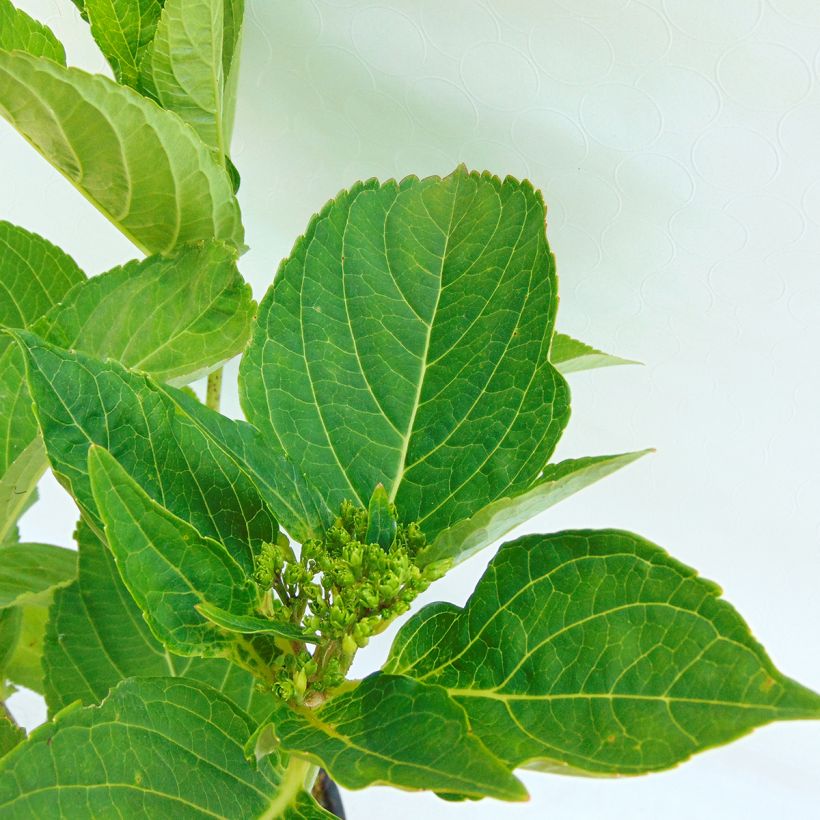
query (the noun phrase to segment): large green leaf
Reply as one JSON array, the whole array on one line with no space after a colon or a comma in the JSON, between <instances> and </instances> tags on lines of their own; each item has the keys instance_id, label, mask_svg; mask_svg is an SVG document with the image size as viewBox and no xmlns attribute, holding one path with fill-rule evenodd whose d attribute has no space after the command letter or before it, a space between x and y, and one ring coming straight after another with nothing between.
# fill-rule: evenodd
<instances>
[{"instance_id":1,"label":"large green leaf","mask_svg":"<svg viewBox=\"0 0 820 820\"><path fill-rule=\"evenodd\" d=\"M262 305L256 332L241 367L241 396L248 419L283 447L335 507L344 498L365 506L375 486L382 482L404 520L419 520L429 539L495 500L528 488L545 466L569 417L569 389L548 359L557 299L555 268L544 234L545 205L529 183L459 170L446 178L362 183L339 195L314 219L285 262Z\"/></svg>"},{"instance_id":2,"label":"large green leaf","mask_svg":"<svg viewBox=\"0 0 820 820\"><path fill-rule=\"evenodd\" d=\"M23 543L0 547L0 609L35 602L56 588L66 586L76 578L77 555L75 551L51 545L31 543Z\"/></svg>"},{"instance_id":3,"label":"large green leaf","mask_svg":"<svg viewBox=\"0 0 820 820\"><path fill-rule=\"evenodd\" d=\"M426 789L476 798L488 796L504 800L526 800L527 794L523 786L473 734L464 712L441 687L425 685L404 676L377 674L365 679L351 690L336 697L317 709L293 709L280 701L273 707L270 730L283 749L299 753L320 764L336 782L347 788L358 789L377 784L416 790Z\"/></svg>"},{"instance_id":4,"label":"large green leaf","mask_svg":"<svg viewBox=\"0 0 820 820\"><path fill-rule=\"evenodd\" d=\"M131 89L105 78L19 52L0 54L0 113L134 243L146 252L166 252L187 241L216 238L244 248L239 209L228 173L191 128L176 116Z\"/></svg>"},{"instance_id":5,"label":"large green leaf","mask_svg":"<svg viewBox=\"0 0 820 820\"><path fill-rule=\"evenodd\" d=\"M0 50L10 51L15 50L25 51L35 56L42 56L65 65L65 52L63 47L50 29L13 5L9 0L0 0Z\"/></svg>"},{"instance_id":6,"label":"large green leaf","mask_svg":"<svg viewBox=\"0 0 820 820\"><path fill-rule=\"evenodd\" d=\"M89 477L97 509L104 524L106 541L114 556L124 582L141 609L155 636L170 649L178 654L203 656L225 654L233 643L232 639L195 609L199 603L209 603L227 611L242 615L252 614L259 602L259 592L253 580L219 543L201 534L197 529L156 502L137 484L107 450L94 445L89 451Z\"/></svg>"},{"instance_id":7,"label":"large green leaf","mask_svg":"<svg viewBox=\"0 0 820 820\"><path fill-rule=\"evenodd\" d=\"M249 574L254 570L253 556L263 544L276 542L278 518L296 537L309 537L334 518L316 493L285 458L277 453L249 424L232 421L209 409L180 391L161 387L142 375L127 370L113 361L103 362L53 346L28 333L19 333L28 361L28 381L51 463L56 474L91 519L100 521L88 481L87 458L91 443L106 448L152 499L165 505L170 512L190 522L202 535L224 544Z\"/></svg>"},{"instance_id":8,"label":"large green leaf","mask_svg":"<svg viewBox=\"0 0 820 820\"><path fill-rule=\"evenodd\" d=\"M547 466L542 474L529 489L516 496L500 498L479 511L470 518L460 521L440 533L432 544L421 553L419 559L424 563L445 559L460 562L497 541L518 526L568 497L631 463L652 450L645 450L617 455L598 456L566 460Z\"/></svg>"},{"instance_id":9,"label":"large green leaf","mask_svg":"<svg viewBox=\"0 0 820 820\"><path fill-rule=\"evenodd\" d=\"M526 536L501 547L464 609L442 603L424 608L404 626L397 637L386 670L442 686L466 709L474 734L511 767L527 764L559 771L583 771L598 774L633 774L669 768L699 751L729 741L773 720L820 718L820 697L779 673L736 611L720 597L720 589L670 557L664 550L631 533L603 530Z\"/></svg>"},{"instance_id":10,"label":"large green leaf","mask_svg":"<svg viewBox=\"0 0 820 820\"><path fill-rule=\"evenodd\" d=\"M234 249L217 242L195 243L182 247L170 257L157 255L121 266L89 280L77 281L82 275L69 258L37 236L24 244L24 232L13 232L15 258L22 260L14 268L5 256L9 298L5 313L8 325L32 327L45 338L62 347L82 350L101 357L111 357L152 374L161 380L183 383L202 375L240 352L248 337L255 307L250 290L237 270ZM17 519L47 465L42 445L37 442L37 428L25 382L21 351L13 347L0 354L0 542ZM123 305L139 305L139 310L123 310ZM49 282L49 287L34 287L38 281ZM0 336L0 349L11 340ZM37 312L51 307L43 318ZM67 284L78 282L66 292ZM7 302L0 299L0 311Z\"/></svg>"},{"instance_id":11,"label":"large green leaf","mask_svg":"<svg viewBox=\"0 0 820 820\"><path fill-rule=\"evenodd\" d=\"M139 609L123 584L111 553L87 525L81 523L77 533L79 552L79 573L76 583L56 592L46 631L43 659L45 697L51 715L78 699L85 705L97 704L123 679L138 676L148 677L172 675L205 682L218 689L243 709L260 718L270 710L270 696L256 692L256 683L251 675L225 659L182 657L170 654L151 633Z\"/></svg>"},{"instance_id":12,"label":"large green leaf","mask_svg":"<svg viewBox=\"0 0 820 820\"><path fill-rule=\"evenodd\" d=\"M163 0L84 0L84 13L90 24L92 34L120 82L133 86L137 84L141 60L153 37L162 10Z\"/></svg>"},{"instance_id":13,"label":"large green leaf","mask_svg":"<svg viewBox=\"0 0 820 820\"><path fill-rule=\"evenodd\" d=\"M154 38L141 65L140 87L165 108L174 111L194 128L204 142L223 156L227 156L229 145L225 138L224 115L224 90L223 57L225 0L166 0Z\"/></svg>"},{"instance_id":14,"label":"large green leaf","mask_svg":"<svg viewBox=\"0 0 820 820\"><path fill-rule=\"evenodd\" d=\"M124 681L100 706L66 710L34 733L0 762L0 814L9 817L97 818L101 817L180 818L302 818L330 818L303 789L295 790L285 806L277 796L283 780L283 765L274 755L254 766L244 758L243 745L255 726L252 720L228 699L210 687L187 680L156 678Z\"/></svg>"},{"instance_id":15,"label":"large green leaf","mask_svg":"<svg viewBox=\"0 0 820 820\"><path fill-rule=\"evenodd\" d=\"M604 352L564 334L555 333L550 354L550 358L553 364L564 374L605 367L634 364L640 364L639 362L622 358Z\"/></svg>"}]
</instances>

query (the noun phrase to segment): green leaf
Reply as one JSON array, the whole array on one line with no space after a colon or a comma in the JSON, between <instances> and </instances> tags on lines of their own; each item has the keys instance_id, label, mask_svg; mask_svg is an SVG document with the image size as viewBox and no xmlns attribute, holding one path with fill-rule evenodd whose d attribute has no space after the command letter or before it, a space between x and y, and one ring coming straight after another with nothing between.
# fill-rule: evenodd
<instances>
[{"instance_id":1,"label":"green leaf","mask_svg":"<svg viewBox=\"0 0 820 820\"><path fill-rule=\"evenodd\" d=\"M218 655L230 650L233 642L195 610L198 603L212 602L219 608L240 614L250 614L259 603L257 587L221 544L203 535L194 527L151 499L107 450L94 445L89 452L89 476L94 499L104 525L106 540L114 556L123 581L141 609L155 636L172 651L184 655Z\"/></svg>"},{"instance_id":2,"label":"green leaf","mask_svg":"<svg viewBox=\"0 0 820 820\"><path fill-rule=\"evenodd\" d=\"M255 679L247 672L225 659L180 657L169 653L150 632L140 610L123 584L111 553L85 523L78 527L79 565L78 579L74 584L56 592L45 636L43 662L46 703L52 715L78 699L84 705L98 704L121 680L131 677L154 677L171 675L201 681L217 688L244 710L261 719L269 711L271 696L256 691Z\"/></svg>"},{"instance_id":3,"label":"green leaf","mask_svg":"<svg viewBox=\"0 0 820 820\"><path fill-rule=\"evenodd\" d=\"M147 51L140 68L140 88L165 108L174 111L186 122L190 124L205 143L217 151L220 157L227 155L229 146L223 122L224 114L224 76L223 71L224 9L226 0L166 0L153 41Z\"/></svg>"},{"instance_id":4,"label":"green leaf","mask_svg":"<svg viewBox=\"0 0 820 820\"><path fill-rule=\"evenodd\" d=\"M272 814L284 776L281 759L272 756L254 767L244 757L243 746L255 723L232 702L210 687L187 680L155 678L125 681L116 688L100 707L66 709L54 721L41 727L0 762L0 814L11 817L94 817L207 818L271 818L330 818L303 789L295 793L283 811Z\"/></svg>"},{"instance_id":5,"label":"green leaf","mask_svg":"<svg viewBox=\"0 0 820 820\"><path fill-rule=\"evenodd\" d=\"M377 483L383 484L403 521L419 521L429 539L496 500L527 489L545 467L569 416L569 388L548 359L557 302L556 270L544 234L545 205L529 183L459 170L448 177L360 183L337 197L314 219L282 267L261 306L257 329L241 366L241 399L248 419L283 448L322 491L332 509L346 498L364 507Z\"/></svg>"},{"instance_id":6,"label":"green leaf","mask_svg":"<svg viewBox=\"0 0 820 820\"><path fill-rule=\"evenodd\" d=\"M183 246L170 256L157 255L130 262L91 279L71 291L60 305L34 326L34 331L56 345L115 359L125 366L149 373L158 381L181 384L195 380L220 366L243 350L249 337L256 307L249 287L237 270L235 249L218 242L203 242ZM123 311L124 305L139 305L139 310Z\"/></svg>"},{"instance_id":7,"label":"green leaf","mask_svg":"<svg viewBox=\"0 0 820 820\"><path fill-rule=\"evenodd\" d=\"M14 650L5 667L5 677L16 684L24 686L42 695L44 689L43 672L41 662L46 624L51 597L50 593L38 603L15 608L20 612L20 631Z\"/></svg>"},{"instance_id":8,"label":"green leaf","mask_svg":"<svg viewBox=\"0 0 820 820\"><path fill-rule=\"evenodd\" d=\"M250 575L254 569L253 555L266 543L275 543L278 518L294 537L306 538L322 531L334 518L319 496L292 465L247 423L232 421L177 390L160 387L145 376L128 371L113 361L103 362L49 345L30 333L17 334L25 348L29 384L51 463L57 476L92 520L99 520L88 480L87 463L89 446L96 443L108 450L151 498L164 504L170 512L190 522L201 534L225 545Z\"/></svg>"},{"instance_id":9,"label":"green leaf","mask_svg":"<svg viewBox=\"0 0 820 820\"><path fill-rule=\"evenodd\" d=\"M230 138L233 132L239 75L245 0L224 0L222 60L222 70L224 81L222 126L223 124L223 140L226 145L230 145ZM235 191L239 186L239 173L228 159L228 165L235 173Z\"/></svg>"},{"instance_id":10,"label":"green leaf","mask_svg":"<svg viewBox=\"0 0 820 820\"><path fill-rule=\"evenodd\" d=\"M76 578L77 555L75 551L51 545L31 543L23 543L0 547L0 609L24 604L42 602L44 594L48 594L56 588L66 586Z\"/></svg>"},{"instance_id":11,"label":"green leaf","mask_svg":"<svg viewBox=\"0 0 820 820\"><path fill-rule=\"evenodd\" d=\"M280 636L292 640L313 643L319 643L318 636L305 632L298 627L291 624L279 622L270 619L238 614L231 611L227 611L209 603L201 603L196 605L196 610L209 621L224 630L241 634L268 634Z\"/></svg>"},{"instance_id":12,"label":"green leaf","mask_svg":"<svg viewBox=\"0 0 820 820\"><path fill-rule=\"evenodd\" d=\"M435 541L420 554L419 561L425 564L444 559L460 562L494 543L515 528L579 491L639 459L652 449L624 454L588 457L561 461L547 466L542 475L529 489L516 496L501 498L480 510L470 518L459 522L439 534Z\"/></svg>"},{"instance_id":13,"label":"green leaf","mask_svg":"<svg viewBox=\"0 0 820 820\"><path fill-rule=\"evenodd\" d=\"M64 48L49 28L15 7L9 0L0 0L0 50L10 51L17 50L25 51L35 56L42 56L64 65L66 60Z\"/></svg>"},{"instance_id":14,"label":"green leaf","mask_svg":"<svg viewBox=\"0 0 820 820\"><path fill-rule=\"evenodd\" d=\"M163 0L84 0L84 12L90 24L92 35L111 66L119 82L132 86L136 86L139 76L139 65L146 50L152 41L162 9Z\"/></svg>"},{"instance_id":15,"label":"green leaf","mask_svg":"<svg viewBox=\"0 0 820 820\"><path fill-rule=\"evenodd\" d=\"M277 702L271 715L272 732L283 750L296 752L320 764L337 783L346 788L359 789L376 784L415 790L426 789L476 797L489 796L504 800L526 800L528 795L522 784L473 736L464 712L441 687L424 685L407 677L377 674L365 679L348 692L336 696L318 709L293 709L281 701Z\"/></svg>"},{"instance_id":16,"label":"green leaf","mask_svg":"<svg viewBox=\"0 0 820 820\"><path fill-rule=\"evenodd\" d=\"M383 485L379 484L375 489L370 499L368 510L368 526L366 534L367 543L378 543L384 550L388 550L395 540L397 529L397 521L391 512L389 498Z\"/></svg>"},{"instance_id":17,"label":"green leaf","mask_svg":"<svg viewBox=\"0 0 820 820\"><path fill-rule=\"evenodd\" d=\"M6 713L3 704L0 702L0 759L10 752L14 748L26 738L25 731L11 721L10 717Z\"/></svg>"},{"instance_id":18,"label":"green leaf","mask_svg":"<svg viewBox=\"0 0 820 820\"><path fill-rule=\"evenodd\" d=\"M779 673L737 612L721 598L719 588L669 556L663 549L631 533L603 530L527 536L502 546L464 608L438 603L423 609L399 631L385 670L441 686L466 710L474 734L512 768L523 764L569 773L581 771L601 775L636 774L669 768L697 752L727 742L773 720L820 718L820 697Z\"/></svg>"},{"instance_id":19,"label":"green leaf","mask_svg":"<svg viewBox=\"0 0 820 820\"><path fill-rule=\"evenodd\" d=\"M606 353L564 334L554 333L550 358L553 364L564 374L605 367L623 365L642 364L637 361L626 359Z\"/></svg>"},{"instance_id":20,"label":"green leaf","mask_svg":"<svg viewBox=\"0 0 820 820\"><path fill-rule=\"evenodd\" d=\"M10 298L0 304L9 325L31 327L56 345L116 359L147 372L162 380L180 383L197 378L240 352L247 339L255 309L250 291L237 269L234 250L214 241L183 246L170 257L156 256L134 261L88 280L62 252L32 234L29 242L17 228L3 250L23 261L4 270ZM47 465L42 444L37 443L37 425L31 409L31 399L26 388L22 355L13 347L0 354L0 431L6 442L0 442L0 544L19 516ZM123 311L123 305L139 304L140 310ZM50 287L34 288L38 281L50 281ZM0 349L11 340L1 336Z\"/></svg>"},{"instance_id":21,"label":"green leaf","mask_svg":"<svg viewBox=\"0 0 820 820\"><path fill-rule=\"evenodd\" d=\"M184 242L214 238L244 248L239 209L228 173L190 127L143 96L104 77L57 65L48 60L17 52L0 54L0 112L25 138L144 252L167 252Z\"/></svg>"},{"instance_id":22,"label":"green leaf","mask_svg":"<svg viewBox=\"0 0 820 820\"><path fill-rule=\"evenodd\" d=\"M5 676L5 671L17 645L20 636L22 613L20 608L0 609L0 686Z\"/></svg>"}]
</instances>

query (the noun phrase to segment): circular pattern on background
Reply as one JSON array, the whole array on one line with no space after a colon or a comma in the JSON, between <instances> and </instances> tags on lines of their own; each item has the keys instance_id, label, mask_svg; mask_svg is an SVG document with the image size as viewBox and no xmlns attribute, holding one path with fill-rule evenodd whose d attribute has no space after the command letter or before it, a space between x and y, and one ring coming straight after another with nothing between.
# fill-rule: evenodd
<instances>
[{"instance_id":1,"label":"circular pattern on background","mask_svg":"<svg viewBox=\"0 0 820 820\"><path fill-rule=\"evenodd\" d=\"M612 46L607 38L593 26L583 20L561 19L550 22L550 26L543 26L533 29L529 39L531 53L539 68L553 78L571 84L588 84L605 78L611 69L614 58Z\"/></svg>"},{"instance_id":2,"label":"circular pattern on background","mask_svg":"<svg viewBox=\"0 0 820 820\"><path fill-rule=\"evenodd\" d=\"M375 68L388 74L406 77L417 76L421 71L426 55L426 40L418 26L409 16L392 9L380 7L363 8L356 13L352 23L351 34L357 53L362 59Z\"/></svg>"},{"instance_id":3,"label":"circular pattern on background","mask_svg":"<svg viewBox=\"0 0 820 820\"><path fill-rule=\"evenodd\" d=\"M802 105L787 113L780 122L779 129L779 139L786 152L804 168L820 169L820 142L817 137L820 133L820 104L813 103Z\"/></svg>"},{"instance_id":4,"label":"circular pattern on background","mask_svg":"<svg viewBox=\"0 0 820 820\"><path fill-rule=\"evenodd\" d=\"M811 85L811 70L800 55L784 46L772 43L743 43L722 56L718 64L718 79L727 96L752 109L771 111L780 111L791 108L807 94Z\"/></svg>"},{"instance_id":5,"label":"circular pattern on background","mask_svg":"<svg viewBox=\"0 0 820 820\"><path fill-rule=\"evenodd\" d=\"M652 68L641 76L636 86L648 94L660 105L665 130L683 133L696 133L702 130L713 121L719 112L721 104L719 91L713 83L701 74L690 69L681 67L660 65Z\"/></svg>"},{"instance_id":6,"label":"circular pattern on background","mask_svg":"<svg viewBox=\"0 0 820 820\"><path fill-rule=\"evenodd\" d=\"M623 11L613 18L597 23L613 48L619 65L630 66L646 65L662 58L669 49L671 42L671 34L669 25L660 13L645 3L634 0Z\"/></svg>"},{"instance_id":7,"label":"circular pattern on background","mask_svg":"<svg viewBox=\"0 0 820 820\"><path fill-rule=\"evenodd\" d=\"M542 188L548 208L553 204L558 204L566 213L568 221L581 226L586 230L597 232L608 226L621 209L621 201L618 192L613 185L601 177L588 172L568 170L553 176Z\"/></svg>"},{"instance_id":8,"label":"circular pattern on background","mask_svg":"<svg viewBox=\"0 0 820 820\"><path fill-rule=\"evenodd\" d=\"M416 81L409 86L406 95L406 102L408 110L419 126L429 131L442 141L458 140L474 133L479 117L477 110L473 102L461 87L443 78L427 77Z\"/></svg>"},{"instance_id":9,"label":"circular pattern on background","mask_svg":"<svg viewBox=\"0 0 820 820\"><path fill-rule=\"evenodd\" d=\"M697 41L725 43L738 41L751 34L759 22L762 12L762 0L663 0L663 7L671 23L683 32Z\"/></svg>"},{"instance_id":10,"label":"circular pattern on background","mask_svg":"<svg viewBox=\"0 0 820 820\"><path fill-rule=\"evenodd\" d=\"M568 117L556 111L544 109L530 109L518 115L511 126L511 138L517 150L529 161L535 162L545 168L552 168L556 171L579 165L587 155L588 144L582 130Z\"/></svg>"},{"instance_id":11,"label":"circular pattern on background","mask_svg":"<svg viewBox=\"0 0 820 820\"><path fill-rule=\"evenodd\" d=\"M817 28L820 28L820 5L814 0L770 0L771 5L781 14L786 18L801 25Z\"/></svg>"},{"instance_id":12,"label":"circular pattern on background","mask_svg":"<svg viewBox=\"0 0 820 820\"><path fill-rule=\"evenodd\" d=\"M726 213L715 208L692 204L675 214L670 221L669 228L672 239L688 252L708 259L719 260L742 249L748 239L745 227L738 220Z\"/></svg>"},{"instance_id":13,"label":"circular pattern on background","mask_svg":"<svg viewBox=\"0 0 820 820\"><path fill-rule=\"evenodd\" d=\"M633 150L645 147L653 142L660 132L662 120L658 107L646 93L629 85L610 83L592 88L582 99L580 109L581 122L591 137L604 145L621 150Z\"/></svg>"},{"instance_id":14,"label":"circular pattern on background","mask_svg":"<svg viewBox=\"0 0 820 820\"><path fill-rule=\"evenodd\" d=\"M694 180L688 169L680 163L664 154L642 154L630 155L618 165L615 176L622 199L626 202L636 203L644 206L651 218L667 220L672 213L684 205L692 198L695 188Z\"/></svg>"},{"instance_id":15,"label":"circular pattern on background","mask_svg":"<svg viewBox=\"0 0 820 820\"><path fill-rule=\"evenodd\" d=\"M592 18L603 17L616 14L620 14L624 8L628 7L630 0L557 0L558 4L574 15Z\"/></svg>"},{"instance_id":16,"label":"circular pattern on background","mask_svg":"<svg viewBox=\"0 0 820 820\"><path fill-rule=\"evenodd\" d=\"M779 163L778 154L773 144L762 135L752 130L735 126L725 126L711 129L703 135L693 148L693 161L696 169L703 179L718 187L734 191L750 191L764 187L775 177Z\"/></svg>"},{"instance_id":17,"label":"circular pattern on background","mask_svg":"<svg viewBox=\"0 0 820 820\"><path fill-rule=\"evenodd\" d=\"M539 82L535 68L521 51L502 43L481 43L468 50L463 56L460 67L462 79L468 92L481 102L490 107L502 111L516 111L528 107L537 93ZM511 77L516 79L513 83L508 82Z\"/></svg>"},{"instance_id":18,"label":"circular pattern on background","mask_svg":"<svg viewBox=\"0 0 820 820\"><path fill-rule=\"evenodd\" d=\"M608 266L633 273L632 282L636 274L641 281L647 274L662 268L673 259L675 249L667 231L643 218L623 213L604 231L602 238L602 250ZM635 282L636 287L640 282Z\"/></svg>"},{"instance_id":19,"label":"circular pattern on background","mask_svg":"<svg viewBox=\"0 0 820 820\"><path fill-rule=\"evenodd\" d=\"M450 56L459 57L476 42L490 42L498 39L499 34L498 25L490 12L474 0L448 0L444 3L439 0L425 0L421 8L421 22L424 33L434 45ZM465 20L469 20L469 25L465 25Z\"/></svg>"},{"instance_id":20,"label":"circular pattern on background","mask_svg":"<svg viewBox=\"0 0 820 820\"><path fill-rule=\"evenodd\" d=\"M778 263L764 265L766 275L753 275L760 270L759 258L755 255L745 253L717 263L709 270L709 283L714 293L734 306L762 306L774 304L784 297L786 290L786 284L779 271Z\"/></svg>"},{"instance_id":21,"label":"circular pattern on background","mask_svg":"<svg viewBox=\"0 0 820 820\"><path fill-rule=\"evenodd\" d=\"M787 200L769 195L742 195L729 202L726 207L726 212L744 225L748 232L748 240L747 249L760 253L770 252L772 249L795 242L804 234L806 224L801 212Z\"/></svg>"},{"instance_id":22,"label":"circular pattern on background","mask_svg":"<svg viewBox=\"0 0 820 820\"><path fill-rule=\"evenodd\" d=\"M803 196L803 208L807 216L816 224L820 225L820 179L809 186ZM820 267L817 272L820 274Z\"/></svg>"}]
</instances>

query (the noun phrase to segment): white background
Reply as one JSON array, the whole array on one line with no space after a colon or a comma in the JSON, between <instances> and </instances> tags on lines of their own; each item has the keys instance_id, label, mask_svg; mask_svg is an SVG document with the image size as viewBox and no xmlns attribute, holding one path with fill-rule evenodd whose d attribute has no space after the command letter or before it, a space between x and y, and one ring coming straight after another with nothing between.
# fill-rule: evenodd
<instances>
[{"instance_id":1,"label":"white background","mask_svg":"<svg viewBox=\"0 0 820 820\"><path fill-rule=\"evenodd\" d=\"M636 530L719 582L785 672L820 690L820 557L820 479L818 472L820 286L820 4L810 0L249 0L234 159L242 174L240 198L251 249L240 265L260 297L280 260L322 202L359 177L443 173L463 161L472 167L529 177L544 190L550 210L549 236L558 260L562 291L560 329L647 365L572 376L574 415L560 457L658 447L658 453L552 510L528 528L545 531L577 526L614 526ZM816 817L820 803L820 725L786 724L762 729L731 747L706 753L675 771L646 778L602 781L523 774L533 799L528 805L446 804L431 796L376 789L345 796L350 818L440 818L722 818ZM0 123L1 217L41 233L70 252L90 274L137 255L134 249L4 123ZM70 64L107 71L70 0L18 0L22 7L50 24L67 45ZM49 482L23 526L27 538L67 543L75 512L61 489ZM435 597L463 603L490 555L486 553L454 572L434 589ZM389 635L367 650L356 671L375 669L389 644ZM15 695L17 711L34 724L43 710L32 696ZM239 412L232 396L226 411Z\"/></svg>"}]
</instances>

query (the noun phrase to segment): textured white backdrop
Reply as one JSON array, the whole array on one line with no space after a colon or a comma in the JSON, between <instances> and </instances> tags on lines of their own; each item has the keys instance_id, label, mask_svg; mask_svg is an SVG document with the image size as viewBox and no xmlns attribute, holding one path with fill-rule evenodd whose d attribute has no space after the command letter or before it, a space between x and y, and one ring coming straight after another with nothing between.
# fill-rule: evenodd
<instances>
[{"instance_id":1,"label":"textured white backdrop","mask_svg":"<svg viewBox=\"0 0 820 820\"><path fill-rule=\"evenodd\" d=\"M818 468L820 298L820 4L811 0L249 0L234 159L243 176L240 196L251 249L240 265L259 296L313 211L357 177L444 173L461 161L502 174L526 175L543 189L550 209L549 238L557 255L562 289L560 329L647 365L574 375L574 418L559 455L582 455L657 446L659 453L552 510L530 528L545 531L574 526L615 526L636 530L720 582L784 672L820 689L820 555L820 479ZM350 817L556 818L561 820L816 817L820 800L820 725L792 724L766 728L728 748L709 752L675 771L643 779L605 781L523 775L534 799L525 806L443 803L434 797L377 789L345 796ZM134 249L4 123L0 123L1 217L41 233L70 252L88 272L99 272L136 254ZM66 44L70 62L94 70L107 70L70 0L17 0L20 6L50 24ZM58 486L45 482L42 502L24 520L27 538L67 543L75 512ZM435 597L463 602L490 556L483 554L434 587ZM15 695L15 709L31 724L43 714L36 697ZM386 635L356 663L359 673L374 669L390 642ZM232 396L226 410L239 412Z\"/></svg>"}]
</instances>

